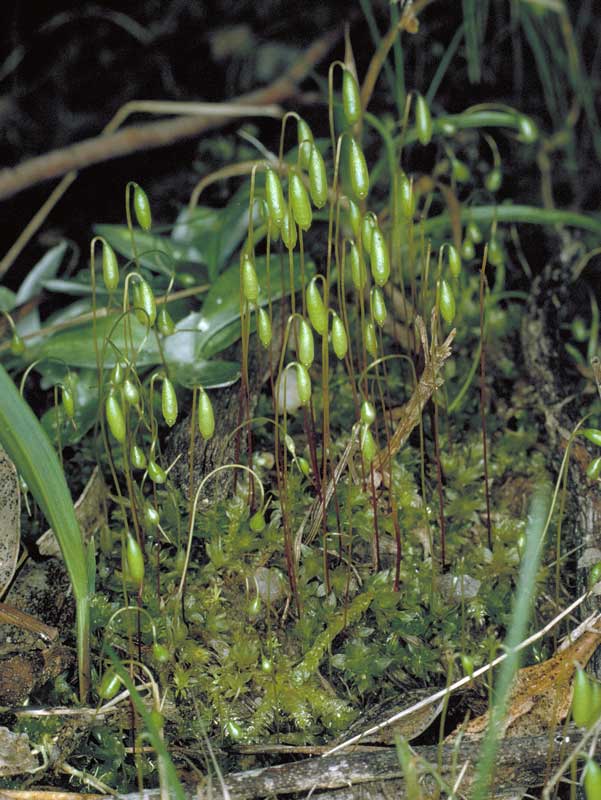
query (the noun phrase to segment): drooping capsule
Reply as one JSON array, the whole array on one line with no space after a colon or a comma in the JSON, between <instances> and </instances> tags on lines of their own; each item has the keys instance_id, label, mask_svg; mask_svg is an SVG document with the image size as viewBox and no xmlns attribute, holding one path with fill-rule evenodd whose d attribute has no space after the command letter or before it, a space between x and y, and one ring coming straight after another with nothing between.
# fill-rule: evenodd
<instances>
[{"instance_id":1,"label":"drooping capsule","mask_svg":"<svg viewBox=\"0 0 601 800\"><path fill-rule=\"evenodd\" d=\"M351 137L349 145L349 161L351 184L354 194L361 200L366 199L369 189L369 174L364 154L361 148L355 139Z\"/></svg>"},{"instance_id":2,"label":"drooping capsule","mask_svg":"<svg viewBox=\"0 0 601 800\"><path fill-rule=\"evenodd\" d=\"M362 112L359 88L354 75L348 68L343 69L342 92L343 110L346 120L349 125L354 125L361 117Z\"/></svg>"}]
</instances>

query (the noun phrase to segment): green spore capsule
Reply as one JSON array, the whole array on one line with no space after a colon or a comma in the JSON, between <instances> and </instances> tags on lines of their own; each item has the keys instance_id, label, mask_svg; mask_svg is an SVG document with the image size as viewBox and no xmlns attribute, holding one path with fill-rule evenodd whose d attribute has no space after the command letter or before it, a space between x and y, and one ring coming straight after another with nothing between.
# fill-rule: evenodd
<instances>
[{"instance_id":1,"label":"green spore capsule","mask_svg":"<svg viewBox=\"0 0 601 800\"><path fill-rule=\"evenodd\" d=\"M338 359L342 360L345 358L348 348L348 339L345 327L343 321L337 313L333 312L332 317L332 323L331 336L333 349Z\"/></svg>"},{"instance_id":2,"label":"green spore capsule","mask_svg":"<svg viewBox=\"0 0 601 800\"><path fill-rule=\"evenodd\" d=\"M285 203L280 179L277 173L273 169L267 168L265 178L265 193L270 217L273 225L279 228L283 219L285 208Z\"/></svg>"},{"instance_id":3,"label":"green spore capsule","mask_svg":"<svg viewBox=\"0 0 601 800\"><path fill-rule=\"evenodd\" d=\"M525 143L534 143L538 138L538 128L532 119L525 115L519 115L517 121L520 140Z\"/></svg>"},{"instance_id":4,"label":"green spore capsule","mask_svg":"<svg viewBox=\"0 0 601 800\"><path fill-rule=\"evenodd\" d=\"M313 334L310 325L305 319L300 319L297 335L297 351L298 359L306 368L310 368L314 360L314 345Z\"/></svg>"},{"instance_id":5,"label":"green spore capsule","mask_svg":"<svg viewBox=\"0 0 601 800\"><path fill-rule=\"evenodd\" d=\"M152 327L156 319L156 303L153 291L149 283L144 279L140 278L135 284L133 289L134 309L136 317L142 326Z\"/></svg>"},{"instance_id":6,"label":"green spore capsule","mask_svg":"<svg viewBox=\"0 0 601 800\"><path fill-rule=\"evenodd\" d=\"M241 278L243 295L246 301L250 303L257 303L259 292L259 287L258 280L255 268L251 258L247 253L243 253L241 263Z\"/></svg>"},{"instance_id":7,"label":"green spore capsule","mask_svg":"<svg viewBox=\"0 0 601 800\"><path fill-rule=\"evenodd\" d=\"M471 172L468 166L462 161L454 157L451 161L451 172L453 179L459 183L467 183L471 178Z\"/></svg>"},{"instance_id":8,"label":"green spore capsule","mask_svg":"<svg viewBox=\"0 0 601 800\"><path fill-rule=\"evenodd\" d=\"M130 462L133 468L140 470L146 469L147 465L147 459L145 454L142 448L138 445L133 444L131 448L130 453Z\"/></svg>"},{"instance_id":9,"label":"green spore capsule","mask_svg":"<svg viewBox=\"0 0 601 800\"><path fill-rule=\"evenodd\" d=\"M370 295L371 311L372 317L377 324L381 327L384 325L387 315L387 310L383 292L379 286L374 286L371 290Z\"/></svg>"},{"instance_id":10,"label":"green spore capsule","mask_svg":"<svg viewBox=\"0 0 601 800\"><path fill-rule=\"evenodd\" d=\"M297 137L299 149L299 161L301 168L307 170L309 166L314 138L310 127L304 119L299 118L297 124Z\"/></svg>"},{"instance_id":11,"label":"green spore capsule","mask_svg":"<svg viewBox=\"0 0 601 800\"><path fill-rule=\"evenodd\" d=\"M448 257L449 269L450 273L453 278L458 278L461 273L461 259L459 254L457 250L453 245L448 245Z\"/></svg>"},{"instance_id":12,"label":"green spore capsule","mask_svg":"<svg viewBox=\"0 0 601 800\"><path fill-rule=\"evenodd\" d=\"M417 137L420 143L425 146L430 143L432 136L432 120L429 107L424 97L418 93L416 97L415 122Z\"/></svg>"},{"instance_id":13,"label":"green spore capsule","mask_svg":"<svg viewBox=\"0 0 601 800\"><path fill-rule=\"evenodd\" d=\"M502 182L502 172L499 168L495 167L487 173L484 180L484 184L486 189L492 193L496 192L500 189Z\"/></svg>"},{"instance_id":14,"label":"green spore capsule","mask_svg":"<svg viewBox=\"0 0 601 800\"><path fill-rule=\"evenodd\" d=\"M585 671L578 667L575 673L573 683L572 717L575 724L582 727L588 725L592 698L591 685L590 681Z\"/></svg>"},{"instance_id":15,"label":"green spore capsule","mask_svg":"<svg viewBox=\"0 0 601 800\"><path fill-rule=\"evenodd\" d=\"M311 396L311 380L308 371L305 366L297 362L296 367L297 390L300 403L304 406L309 403Z\"/></svg>"},{"instance_id":16,"label":"green spore capsule","mask_svg":"<svg viewBox=\"0 0 601 800\"><path fill-rule=\"evenodd\" d=\"M371 269L372 275L376 284L381 287L387 282L390 276L390 263L387 243L379 226L374 228L371 241L370 252Z\"/></svg>"},{"instance_id":17,"label":"green spore capsule","mask_svg":"<svg viewBox=\"0 0 601 800\"><path fill-rule=\"evenodd\" d=\"M261 600L259 595L256 595L248 604L248 615L250 618L254 618L258 617L261 612Z\"/></svg>"},{"instance_id":18,"label":"green spore capsule","mask_svg":"<svg viewBox=\"0 0 601 800\"><path fill-rule=\"evenodd\" d=\"M161 484L165 483L167 475L164 469L156 462L152 459L150 459L147 467L148 475L153 483L157 484Z\"/></svg>"},{"instance_id":19,"label":"green spore capsule","mask_svg":"<svg viewBox=\"0 0 601 800\"><path fill-rule=\"evenodd\" d=\"M594 760L589 758L586 765L584 773L584 787L586 798L586 800L601 800L601 767Z\"/></svg>"},{"instance_id":20,"label":"green spore capsule","mask_svg":"<svg viewBox=\"0 0 601 800\"><path fill-rule=\"evenodd\" d=\"M145 570L143 553L137 540L130 532L126 537L126 560L127 570L129 577L138 588L142 586Z\"/></svg>"},{"instance_id":21,"label":"green spore capsule","mask_svg":"<svg viewBox=\"0 0 601 800\"><path fill-rule=\"evenodd\" d=\"M447 281L443 279L440 283L439 308L443 319L449 324L451 324L455 316L456 309L454 296L451 287Z\"/></svg>"},{"instance_id":22,"label":"green spore capsule","mask_svg":"<svg viewBox=\"0 0 601 800\"><path fill-rule=\"evenodd\" d=\"M466 227L466 237L467 237L477 244L481 243L483 239L482 233L478 225L474 221L470 221Z\"/></svg>"},{"instance_id":23,"label":"green spore capsule","mask_svg":"<svg viewBox=\"0 0 601 800\"><path fill-rule=\"evenodd\" d=\"M160 665L164 665L168 663L171 659L170 651L166 646L155 642L152 647L152 655L153 659L156 663Z\"/></svg>"},{"instance_id":24,"label":"green spore capsule","mask_svg":"<svg viewBox=\"0 0 601 800\"><path fill-rule=\"evenodd\" d=\"M573 319L571 326L571 334L574 339L578 342L584 342L589 339L590 333L586 324L584 320L580 316Z\"/></svg>"},{"instance_id":25,"label":"green spore capsule","mask_svg":"<svg viewBox=\"0 0 601 800\"><path fill-rule=\"evenodd\" d=\"M139 390L135 382L128 378L124 381L123 386L123 393L126 401L129 405L133 407L137 407L139 402L140 398Z\"/></svg>"},{"instance_id":26,"label":"green spore capsule","mask_svg":"<svg viewBox=\"0 0 601 800\"><path fill-rule=\"evenodd\" d=\"M161 403L163 418L169 427L173 427L173 426L177 420L178 412L178 404L176 392L172 382L169 378L165 377L162 382Z\"/></svg>"},{"instance_id":27,"label":"green spore capsule","mask_svg":"<svg viewBox=\"0 0 601 800\"><path fill-rule=\"evenodd\" d=\"M312 213L310 199L300 174L296 170L292 170L289 179L289 197L290 205L294 219L302 231L307 231L310 227L312 220Z\"/></svg>"},{"instance_id":28,"label":"green spore capsule","mask_svg":"<svg viewBox=\"0 0 601 800\"><path fill-rule=\"evenodd\" d=\"M584 437L597 446L601 446L601 430L593 428L586 428L579 431Z\"/></svg>"},{"instance_id":29,"label":"green spore capsule","mask_svg":"<svg viewBox=\"0 0 601 800\"><path fill-rule=\"evenodd\" d=\"M213 407L210 398L204 389L201 389L199 394L198 407L198 423L199 431L205 440L209 439L213 436L215 429L215 421Z\"/></svg>"},{"instance_id":30,"label":"green spore capsule","mask_svg":"<svg viewBox=\"0 0 601 800\"><path fill-rule=\"evenodd\" d=\"M319 335L323 336L327 334L328 326L328 314L317 285L317 281L314 277L308 284L306 292L306 306L312 326Z\"/></svg>"},{"instance_id":31,"label":"green spore capsule","mask_svg":"<svg viewBox=\"0 0 601 800\"><path fill-rule=\"evenodd\" d=\"M235 721L229 720L225 725L225 732L227 736L231 739L235 741L239 740L243 736L241 727L234 722Z\"/></svg>"},{"instance_id":32,"label":"green spore capsule","mask_svg":"<svg viewBox=\"0 0 601 800\"><path fill-rule=\"evenodd\" d=\"M401 172L398 179L399 197L399 207L402 218L407 222L413 218L415 211L415 198L413 188L413 184L403 170Z\"/></svg>"},{"instance_id":33,"label":"green spore capsule","mask_svg":"<svg viewBox=\"0 0 601 800\"><path fill-rule=\"evenodd\" d=\"M369 254L370 252L374 229L378 226L377 218L373 212L368 212L363 217L361 225L361 232L362 244L365 252Z\"/></svg>"},{"instance_id":34,"label":"green spore capsule","mask_svg":"<svg viewBox=\"0 0 601 800\"><path fill-rule=\"evenodd\" d=\"M366 199L369 189L369 174L364 154L361 148L355 139L351 136L349 144L349 163L351 184L354 194L361 200Z\"/></svg>"},{"instance_id":35,"label":"green spore capsule","mask_svg":"<svg viewBox=\"0 0 601 800\"><path fill-rule=\"evenodd\" d=\"M504 261L504 253L503 248L496 236L490 240L488 247L488 260L490 264L496 267L502 266Z\"/></svg>"},{"instance_id":36,"label":"green spore capsule","mask_svg":"<svg viewBox=\"0 0 601 800\"><path fill-rule=\"evenodd\" d=\"M326 169L324 160L318 148L314 145L311 152L309 167L309 183L311 199L315 206L320 209L325 205L328 197L328 186Z\"/></svg>"},{"instance_id":37,"label":"green spore capsule","mask_svg":"<svg viewBox=\"0 0 601 800\"><path fill-rule=\"evenodd\" d=\"M366 320L364 328L364 341L367 352L374 358L377 356L377 338L374 323Z\"/></svg>"},{"instance_id":38,"label":"green spore capsule","mask_svg":"<svg viewBox=\"0 0 601 800\"><path fill-rule=\"evenodd\" d=\"M347 123L351 126L360 120L362 112L359 87L354 75L348 68L343 69L342 92L343 110Z\"/></svg>"},{"instance_id":39,"label":"green spore capsule","mask_svg":"<svg viewBox=\"0 0 601 800\"><path fill-rule=\"evenodd\" d=\"M467 654L461 654L460 658L463 671L466 676L472 677L474 670L474 662L471 656Z\"/></svg>"},{"instance_id":40,"label":"green spore capsule","mask_svg":"<svg viewBox=\"0 0 601 800\"><path fill-rule=\"evenodd\" d=\"M261 306L257 312L257 330L259 338L263 347L267 350L272 340L272 328L269 314Z\"/></svg>"},{"instance_id":41,"label":"green spore capsule","mask_svg":"<svg viewBox=\"0 0 601 800\"><path fill-rule=\"evenodd\" d=\"M601 581L601 561L594 563L588 574L588 588L591 589L598 583Z\"/></svg>"},{"instance_id":42,"label":"green spore capsule","mask_svg":"<svg viewBox=\"0 0 601 800\"><path fill-rule=\"evenodd\" d=\"M283 243L288 250L293 250L297 242L297 230L295 221L288 205L286 205L285 213L281 225L281 235Z\"/></svg>"},{"instance_id":43,"label":"green spore capsule","mask_svg":"<svg viewBox=\"0 0 601 800\"><path fill-rule=\"evenodd\" d=\"M146 232L150 231L152 224L151 210L148 198L146 192L136 183L134 187L133 203L135 216L140 227Z\"/></svg>"},{"instance_id":44,"label":"green spore capsule","mask_svg":"<svg viewBox=\"0 0 601 800\"><path fill-rule=\"evenodd\" d=\"M475 258L476 253L475 248L474 242L467 236L463 241L461 251L461 257L467 261L470 261Z\"/></svg>"},{"instance_id":45,"label":"green spore capsule","mask_svg":"<svg viewBox=\"0 0 601 800\"><path fill-rule=\"evenodd\" d=\"M348 213L350 226L355 239L359 239L361 224L361 212L358 205L350 198L347 198L348 206Z\"/></svg>"},{"instance_id":46,"label":"green spore capsule","mask_svg":"<svg viewBox=\"0 0 601 800\"><path fill-rule=\"evenodd\" d=\"M73 420L75 413L75 407L74 396L72 391L70 387L63 385L61 388L61 394L62 406L65 413L68 419Z\"/></svg>"},{"instance_id":47,"label":"green spore capsule","mask_svg":"<svg viewBox=\"0 0 601 800\"><path fill-rule=\"evenodd\" d=\"M120 443L124 443L126 439L126 424L122 408L118 398L114 393L110 393L106 398L105 407L105 413L107 422L110 430L115 439Z\"/></svg>"},{"instance_id":48,"label":"green spore capsule","mask_svg":"<svg viewBox=\"0 0 601 800\"><path fill-rule=\"evenodd\" d=\"M124 381L125 376L127 368L127 364L123 361L117 361L111 370L109 380L112 385L117 386L121 385Z\"/></svg>"},{"instance_id":49,"label":"green spore capsule","mask_svg":"<svg viewBox=\"0 0 601 800\"><path fill-rule=\"evenodd\" d=\"M252 531L258 533L262 532L266 526L266 522L264 514L262 510L259 510L252 515L249 521L249 526Z\"/></svg>"},{"instance_id":50,"label":"green spore capsule","mask_svg":"<svg viewBox=\"0 0 601 800\"><path fill-rule=\"evenodd\" d=\"M364 261L355 242L351 242L350 248L351 279L354 286L357 291L362 291L366 285L367 275Z\"/></svg>"},{"instance_id":51,"label":"green spore capsule","mask_svg":"<svg viewBox=\"0 0 601 800\"><path fill-rule=\"evenodd\" d=\"M144 506L143 516L144 522L146 527L151 530L155 529L159 525L160 519L159 513L155 507L148 503Z\"/></svg>"},{"instance_id":52,"label":"green spore capsule","mask_svg":"<svg viewBox=\"0 0 601 800\"><path fill-rule=\"evenodd\" d=\"M115 697L120 687L121 683L120 679L114 669L110 668L103 675L100 683L97 688L97 693L100 699L108 701Z\"/></svg>"},{"instance_id":53,"label":"green spore capsule","mask_svg":"<svg viewBox=\"0 0 601 800\"><path fill-rule=\"evenodd\" d=\"M160 334L164 336L169 336L175 333L176 328L172 318L167 309L163 304L157 313L157 328Z\"/></svg>"},{"instance_id":54,"label":"green spore capsule","mask_svg":"<svg viewBox=\"0 0 601 800\"><path fill-rule=\"evenodd\" d=\"M592 460L589 464L586 470L587 477L591 480L597 480L601 473L601 456Z\"/></svg>"},{"instance_id":55,"label":"green spore capsule","mask_svg":"<svg viewBox=\"0 0 601 800\"><path fill-rule=\"evenodd\" d=\"M364 400L361 405L360 418L363 425L369 426L375 422L376 416L376 410L374 404L368 400Z\"/></svg>"},{"instance_id":56,"label":"green spore capsule","mask_svg":"<svg viewBox=\"0 0 601 800\"><path fill-rule=\"evenodd\" d=\"M10 346L10 350L13 356L19 356L24 353L26 348L25 343L22 337L15 331L12 336Z\"/></svg>"},{"instance_id":57,"label":"green spore capsule","mask_svg":"<svg viewBox=\"0 0 601 800\"><path fill-rule=\"evenodd\" d=\"M310 473L310 466L308 460L303 457L299 457L296 461L298 467L301 473L306 477L308 477Z\"/></svg>"},{"instance_id":58,"label":"green spore capsule","mask_svg":"<svg viewBox=\"0 0 601 800\"><path fill-rule=\"evenodd\" d=\"M103 281L107 289L111 292L118 288L119 281L119 269L116 255L110 244L102 239L102 269Z\"/></svg>"},{"instance_id":59,"label":"green spore capsule","mask_svg":"<svg viewBox=\"0 0 601 800\"><path fill-rule=\"evenodd\" d=\"M360 439L360 445L361 453L364 463L368 466L371 464L377 452L377 446L370 428L368 425L363 425L361 430Z\"/></svg>"}]
</instances>

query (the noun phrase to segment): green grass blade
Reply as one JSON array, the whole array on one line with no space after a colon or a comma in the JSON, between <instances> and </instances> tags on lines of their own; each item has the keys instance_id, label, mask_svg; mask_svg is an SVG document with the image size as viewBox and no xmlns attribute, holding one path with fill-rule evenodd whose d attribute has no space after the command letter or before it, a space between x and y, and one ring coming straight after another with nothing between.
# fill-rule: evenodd
<instances>
[{"instance_id":1,"label":"green grass blade","mask_svg":"<svg viewBox=\"0 0 601 800\"><path fill-rule=\"evenodd\" d=\"M80 691L81 700L86 696L89 683L89 604L90 583L88 577L88 562L79 526L75 516L73 503L62 469L55 451L40 423L29 406L19 393L13 381L4 368L0 364L0 442L22 476L57 537L70 578L77 606L77 627Z\"/></svg>"},{"instance_id":2,"label":"green grass blade","mask_svg":"<svg viewBox=\"0 0 601 800\"><path fill-rule=\"evenodd\" d=\"M479 45L479 27L478 10L476 0L462 0L466 49L468 68L468 75L470 83L480 83L481 71Z\"/></svg>"},{"instance_id":3,"label":"green grass blade","mask_svg":"<svg viewBox=\"0 0 601 800\"><path fill-rule=\"evenodd\" d=\"M495 698L485 739L481 750L471 800L486 800L490 795L490 786L494 771L497 748L502 722L506 714L509 696L514 677L519 665L520 654L516 649L526 636L536 585L536 577L539 566L549 507L549 498L547 490L538 489L534 496L531 506L526 534L526 550L520 571L511 622L505 645L508 655L500 668L498 680L495 689Z\"/></svg>"},{"instance_id":4,"label":"green grass blade","mask_svg":"<svg viewBox=\"0 0 601 800\"><path fill-rule=\"evenodd\" d=\"M133 705L142 718L150 741L156 751L159 762L159 769L162 775L164 782L161 788L166 791L168 796L174 800L185 800L185 794L178 777L177 772L166 745L154 720L144 701L137 691L133 681L117 654L109 645L105 649L117 674L128 691Z\"/></svg>"}]
</instances>

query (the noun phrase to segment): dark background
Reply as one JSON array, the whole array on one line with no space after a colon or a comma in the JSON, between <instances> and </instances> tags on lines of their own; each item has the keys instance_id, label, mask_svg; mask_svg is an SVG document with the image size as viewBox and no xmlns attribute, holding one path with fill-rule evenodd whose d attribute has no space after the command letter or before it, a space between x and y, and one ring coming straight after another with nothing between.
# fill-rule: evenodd
<instances>
[{"instance_id":1,"label":"dark background","mask_svg":"<svg viewBox=\"0 0 601 800\"><path fill-rule=\"evenodd\" d=\"M319 0L296 3L274 0L211 2L187 0L145 0L138 2L30 2L4 3L5 23L0 28L0 164L5 167L98 134L116 111L130 99L203 100L220 102L275 80L319 35L351 18L351 36L360 77L364 73L375 48L359 2L343 3ZM83 171L5 278L13 289L50 244L65 236L83 248L89 240L94 222L124 222L124 184L134 179L144 186L151 198L155 221L170 224L202 172L207 173L219 158L234 160L241 141L235 132L247 121L237 121L200 139L107 162ZM491 0L480 85L469 84L464 56L459 51L438 92L434 110L458 111L476 103L493 100L510 103L533 114L543 129L548 122L543 95L523 36L515 36L509 1ZM420 31L404 38L406 89L427 87L448 44L462 19L459 2L433 2L420 16ZM0 251L3 255L55 185L53 180L1 202ZM323 91L329 62L343 55L342 40L289 104L308 118L317 136L327 133ZM590 163L586 166L587 141L585 135L581 143L582 164L572 165L572 174L582 171L580 207L594 206L596 190L591 184ZM250 129L271 149L277 148L279 121L251 120ZM583 51L580 56L593 72L599 56L597 30L582 31ZM369 110L389 112L395 105L382 76ZM387 0L371 3L381 32L390 24L390 6ZM583 5L594 15L598 0L570 3L575 18ZM520 181L508 181L506 188L520 195ZM566 179L565 201L575 200ZM520 80L516 83L516 59L520 59ZM150 119L139 115L128 121L141 122ZM217 194L210 201L221 202Z\"/></svg>"}]
</instances>

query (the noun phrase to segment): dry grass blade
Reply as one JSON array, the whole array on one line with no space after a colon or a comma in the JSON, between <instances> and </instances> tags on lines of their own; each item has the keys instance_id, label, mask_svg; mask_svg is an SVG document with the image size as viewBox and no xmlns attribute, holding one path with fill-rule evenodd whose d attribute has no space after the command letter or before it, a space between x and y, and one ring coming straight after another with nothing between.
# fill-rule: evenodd
<instances>
[{"instance_id":1,"label":"dry grass blade","mask_svg":"<svg viewBox=\"0 0 601 800\"><path fill-rule=\"evenodd\" d=\"M426 362L424 370L416 387L411 397L404 407L399 423L392 436L388 445L376 454L373 463L374 469L382 473L385 477L389 473L391 460L406 442L414 429L420 422L424 407L435 391L443 385L443 379L441 373L442 367L451 354L451 345L456 334L456 329L452 330L442 344L438 344L433 338L432 345L428 345L424 321L417 316L416 323Z\"/></svg>"}]
</instances>

